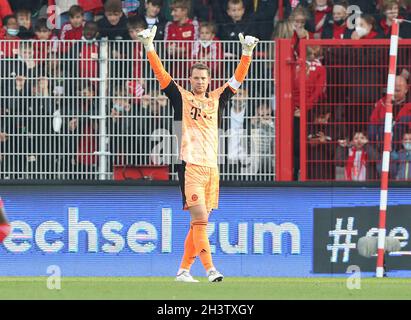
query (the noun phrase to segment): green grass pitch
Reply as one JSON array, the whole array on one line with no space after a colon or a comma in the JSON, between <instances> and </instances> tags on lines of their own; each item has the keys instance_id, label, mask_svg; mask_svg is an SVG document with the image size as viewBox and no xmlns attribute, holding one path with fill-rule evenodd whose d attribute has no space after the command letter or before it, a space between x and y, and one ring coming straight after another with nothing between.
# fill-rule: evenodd
<instances>
[{"instance_id":1,"label":"green grass pitch","mask_svg":"<svg viewBox=\"0 0 411 320\"><path fill-rule=\"evenodd\" d=\"M85 299L89 300L98 299L114 299L159 300L163 299L172 300L186 299L191 300L216 300L220 299L231 300L249 300L260 299L264 300L287 299L411 299L411 279L387 278L382 279L366 278L361 280L361 289L348 290L347 285L347 278L226 278L222 283L208 283L206 278L198 278L201 283L174 283L174 278L160 277L62 277L60 290L48 290L46 277L0 277L0 299Z\"/></svg>"}]
</instances>

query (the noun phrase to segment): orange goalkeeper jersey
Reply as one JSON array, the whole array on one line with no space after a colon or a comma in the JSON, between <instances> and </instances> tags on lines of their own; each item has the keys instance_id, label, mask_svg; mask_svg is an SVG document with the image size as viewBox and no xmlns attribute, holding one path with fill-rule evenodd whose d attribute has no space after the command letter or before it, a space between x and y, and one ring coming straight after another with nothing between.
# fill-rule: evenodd
<instances>
[{"instance_id":1,"label":"orange goalkeeper jersey","mask_svg":"<svg viewBox=\"0 0 411 320\"><path fill-rule=\"evenodd\" d=\"M158 56L154 50L147 53L150 64L156 76L160 83L160 87L170 100L174 111L174 119L177 133L181 145L180 152L180 159L188 163L203 166L217 168L218 150L218 124L223 110L242 82L245 78L251 61L251 57L243 56L233 78L224 85L211 92L207 92L204 98L193 95L194 93L186 90L174 82L171 77L164 69Z\"/></svg>"}]
</instances>

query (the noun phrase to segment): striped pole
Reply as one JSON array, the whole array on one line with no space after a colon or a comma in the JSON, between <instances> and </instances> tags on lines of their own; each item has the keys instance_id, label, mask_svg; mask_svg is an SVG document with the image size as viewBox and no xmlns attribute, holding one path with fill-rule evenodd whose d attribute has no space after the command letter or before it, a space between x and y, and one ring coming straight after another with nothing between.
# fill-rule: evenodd
<instances>
[{"instance_id":1,"label":"striped pole","mask_svg":"<svg viewBox=\"0 0 411 320\"><path fill-rule=\"evenodd\" d=\"M384 252L386 232L386 216L388 192L388 181L390 157L392 138L392 121L393 117L392 112L393 107L392 102L395 88L395 84L397 64L397 58L399 34L399 24L397 20L393 21L390 46L390 53L389 70L387 90L384 137L384 146L381 181L380 202L379 227L378 234L378 245L377 258L376 277L379 278L383 277L384 273Z\"/></svg>"}]
</instances>

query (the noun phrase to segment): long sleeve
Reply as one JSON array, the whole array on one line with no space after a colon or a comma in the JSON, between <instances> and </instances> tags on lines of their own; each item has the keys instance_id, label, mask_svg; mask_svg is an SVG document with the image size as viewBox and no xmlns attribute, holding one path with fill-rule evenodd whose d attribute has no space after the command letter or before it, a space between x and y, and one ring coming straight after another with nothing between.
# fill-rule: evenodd
<instances>
[{"instance_id":1,"label":"long sleeve","mask_svg":"<svg viewBox=\"0 0 411 320\"><path fill-rule=\"evenodd\" d=\"M150 65L156 77L160 84L160 86L162 90L166 88L170 83L172 81L172 77L170 75L164 68L156 52L153 50L154 51L149 51L147 54Z\"/></svg>"},{"instance_id":2,"label":"long sleeve","mask_svg":"<svg viewBox=\"0 0 411 320\"><path fill-rule=\"evenodd\" d=\"M228 83L230 87L234 90L234 92L238 90L242 83L245 79L247 75L251 62L251 56L248 56L242 55L240 62L235 71L234 76L230 79Z\"/></svg>"}]
</instances>

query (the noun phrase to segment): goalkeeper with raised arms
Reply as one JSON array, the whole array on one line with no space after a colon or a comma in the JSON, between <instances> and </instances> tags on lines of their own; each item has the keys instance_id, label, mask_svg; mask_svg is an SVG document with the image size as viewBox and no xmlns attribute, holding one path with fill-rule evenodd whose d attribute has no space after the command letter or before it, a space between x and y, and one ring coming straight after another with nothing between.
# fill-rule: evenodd
<instances>
[{"instance_id":1,"label":"goalkeeper with raised arms","mask_svg":"<svg viewBox=\"0 0 411 320\"><path fill-rule=\"evenodd\" d=\"M217 161L218 153L218 128L219 118L224 108L239 88L246 76L251 62L252 53L259 40L255 37L239 35L242 48L242 57L233 77L221 87L208 93L208 88L210 81L210 70L206 65L199 63L192 65L190 72L191 91L186 90L174 82L171 76L164 68L155 50L153 42L156 32L156 25L151 29L146 29L138 34L139 39L145 47L150 65L160 85L161 89L168 97L174 110L174 127L180 143L180 159L182 163L178 174L182 194L184 210L189 210L191 217L190 228L185 240L183 258L176 277L176 281L189 282L199 282L190 275L190 269L198 255L205 269L210 282L223 281L223 275L214 267L212 259L209 240L206 232L209 215L213 209L218 208L219 186L219 175Z\"/></svg>"}]
</instances>

